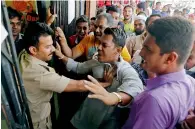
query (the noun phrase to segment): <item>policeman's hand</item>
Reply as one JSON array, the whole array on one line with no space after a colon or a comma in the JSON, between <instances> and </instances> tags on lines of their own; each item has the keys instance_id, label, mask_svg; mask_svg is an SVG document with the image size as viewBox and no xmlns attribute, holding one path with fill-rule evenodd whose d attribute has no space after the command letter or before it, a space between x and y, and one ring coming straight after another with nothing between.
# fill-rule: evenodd
<instances>
[{"instance_id":1,"label":"policeman's hand","mask_svg":"<svg viewBox=\"0 0 195 129\"><path fill-rule=\"evenodd\" d=\"M84 82L86 89L87 89L93 93L95 94L91 94L87 96L90 98L93 98L98 99L102 101L107 105L114 105L118 103L118 98L112 93L107 92L99 83L96 79L89 75L88 74L88 79L91 81L84 81Z\"/></svg>"},{"instance_id":2,"label":"policeman's hand","mask_svg":"<svg viewBox=\"0 0 195 129\"><path fill-rule=\"evenodd\" d=\"M56 56L60 58L64 56L61 51L61 48L58 42L56 42L56 47L55 52Z\"/></svg>"},{"instance_id":3,"label":"policeman's hand","mask_svg":"<svg viewBox=\"0 0 195 129\"><path fill-rule=\"evenodd\" d=\"M57 27L55 30L55 35L57 38L58 36L60 41L65 40L66 40L65 37L64 33L60 27Z\"/></svg>"}]
</instances>

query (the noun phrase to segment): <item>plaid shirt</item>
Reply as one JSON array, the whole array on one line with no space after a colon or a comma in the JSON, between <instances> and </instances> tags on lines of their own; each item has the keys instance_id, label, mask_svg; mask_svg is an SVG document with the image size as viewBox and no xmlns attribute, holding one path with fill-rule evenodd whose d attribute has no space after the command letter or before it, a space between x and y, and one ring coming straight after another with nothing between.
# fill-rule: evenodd
<instances>
[{"instance_id":1,"label":"plaid shirt","mask_svg":"<svg viewBox=\"0 0 195 129\"><path fill-rule=\"evenodd\" d=\"M139 76L142 81L143 85L147 86L146 85L146 84L145 80L148 79L148 76L146 71L142 68L141 67L140 65L133 62L132 64L131 62L131 66L135 69Z\"/></svg>"}]
</instances>

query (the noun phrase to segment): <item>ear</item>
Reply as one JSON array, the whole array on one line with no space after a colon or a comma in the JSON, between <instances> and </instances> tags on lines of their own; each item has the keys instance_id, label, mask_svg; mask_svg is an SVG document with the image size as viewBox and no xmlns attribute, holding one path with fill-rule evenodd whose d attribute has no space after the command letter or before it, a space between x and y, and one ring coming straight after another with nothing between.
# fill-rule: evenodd
<instances>
[{"instance_id":1,"label":"ear","mask_svg":"<svg viewBox=\"0 0 195 129\"><path fill-rule=\"evenodd\" d=\"M37 53L37 48L33 46L31 46L30 45L29 50L32 55L36 55Z\"/></svg>"},{"instance_id":2,"label":"ear","mask_svg":"<svg viewBox=\"0 0 195 129\"><path fill-rule=\"evenodd\" d=\"M121 47L117 47L117 52L120 54L121 53L123 48Z\"/></svg>"},{"instance_id":3,"label":"ear","mask_svg":"<svg viewBox=\"0 0 195 129\"><path fill-rule=\"evenodd\" d=\"M171 64L175 62L177 62L179 56L178 55L176 52L173 52L169 53L166 60L166 64Z\"/></svg>"}]
</instances>

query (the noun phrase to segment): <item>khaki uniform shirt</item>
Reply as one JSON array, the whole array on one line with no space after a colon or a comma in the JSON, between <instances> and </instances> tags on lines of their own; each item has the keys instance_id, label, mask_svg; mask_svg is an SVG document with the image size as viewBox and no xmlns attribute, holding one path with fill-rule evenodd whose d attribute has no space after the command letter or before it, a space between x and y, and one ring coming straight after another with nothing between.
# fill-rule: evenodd
<instances>
[{"instance_id":1,"label":"khaki uniform shirt","mask_svg":"<svg viewBox=\"0 0 195 129\"><path fill-rule=\"evenodd\" d=\"M33 124L44 120L49 116L51 111L50 100L53 94L53 90L55 92L62 93L70 81L71 80L63 76L58 75L53 68L49 67L47 63L36 58L30 55L24 50L20 53L19 58L19 62L21 70L23 80L27 98L28 103L30 110L31 115Z\"/></svg>"}]
</instances>

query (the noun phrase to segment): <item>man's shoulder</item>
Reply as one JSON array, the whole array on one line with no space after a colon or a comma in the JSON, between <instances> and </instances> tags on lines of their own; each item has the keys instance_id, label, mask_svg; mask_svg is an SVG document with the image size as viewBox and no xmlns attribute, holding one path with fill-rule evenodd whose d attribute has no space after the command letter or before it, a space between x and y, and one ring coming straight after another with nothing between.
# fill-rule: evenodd
<instances>
[{"instance_id":1,"label":"man's shoulder","mask_svg":"<svg viewBox=\"0 0 195 129\"><path fill-rule=\"evenodd\" d=\"M122 74L130 75L131 76L138 75L134 68L126 61L123 60L122 63L121 61L118 67L118 72Z\"/></svg>"},{"instance_id":2,"label":"man's shoulder","mask_svg":"<svg viewBox=\"0 0 195 129\"><path fill-rule=\"evenodd\" d=\"M136 41L136 35L134 35L129 37L126 39L127 44L128 43L135 43Z\"/></svg>"},{"instance_id":3,"label":"man's shoulder","mask_svg":"<svg viewBox=\"0 0 195 129\"><path fill-rule=\"evenodd\" d=\"M51 67L40 64L36 64L36 63L29 62L28 67L27 65L24 69L23 67L23 73L33 74L34 73L41 74L45 74L45 72L53 72L50 70L54 68L51 68Z\"/></svg>"},{"instance_id":4,"label":"man's shoulder","mask_svg":"<svg viewBox=\"0 0 195 129\"><path fill-rule=\"evenodd\" d=\"M80 41L78 45L81 44L85 45L89 45L95 43L94 40L95 42L95 36L93 35L88 35L86 36Z\"/></svg>"}]
</instances>

